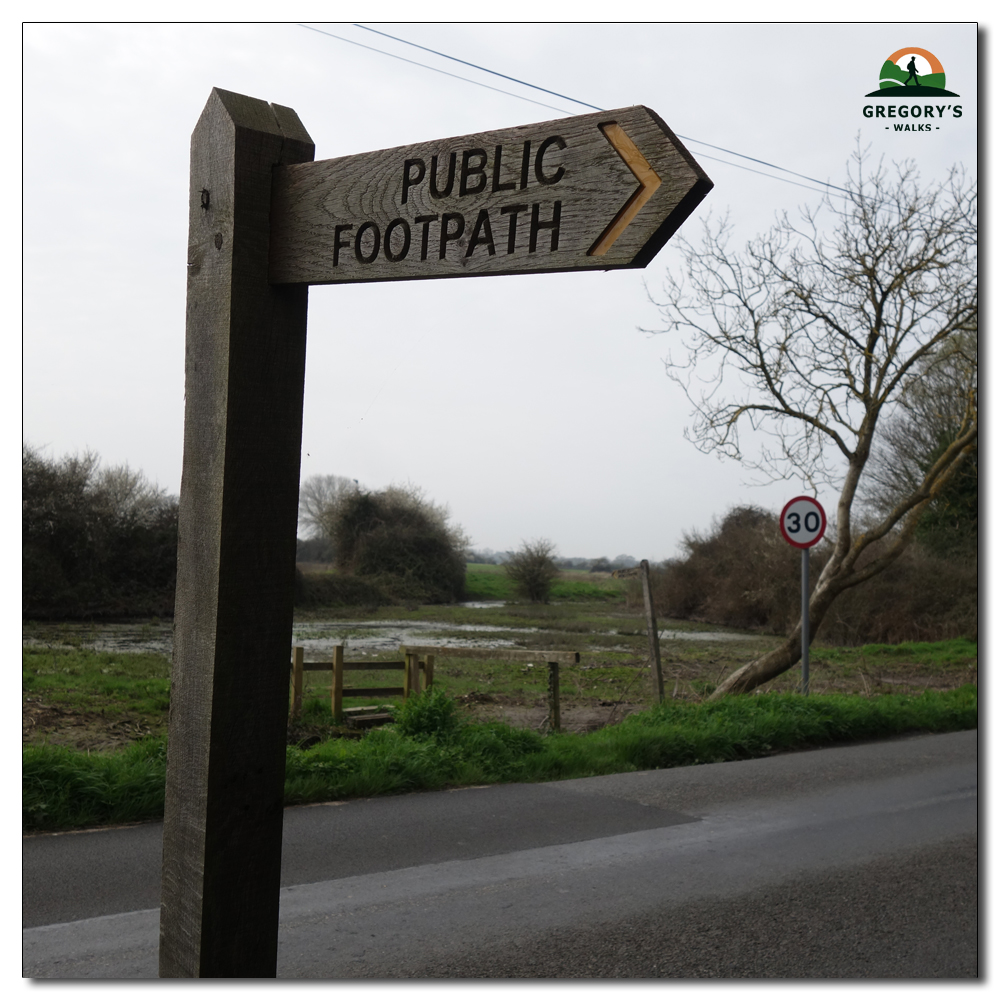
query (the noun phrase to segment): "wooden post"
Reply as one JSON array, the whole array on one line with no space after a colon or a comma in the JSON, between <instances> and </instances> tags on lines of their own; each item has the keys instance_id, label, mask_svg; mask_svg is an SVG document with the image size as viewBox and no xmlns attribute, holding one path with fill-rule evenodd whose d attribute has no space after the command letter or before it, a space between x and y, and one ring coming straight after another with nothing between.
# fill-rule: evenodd
<instances>
[{"instance_id":1,"label":"wooden post","mask_svg":"<svg viewBox=\"0 0 1000 1000\"><path fill-rule=\"evenodd\" d=\"M333 650L332 669L331 709L334 720L340 722L343 710L344 664L344 646L336 645Z\"/></svg>"},{"instance_id":2,"label":"wooden post","mask_svg":"<svg viewBox=\"0 0 1000 1000\"><path fill-rule=\"evenodd\" d=\"M420 665L418 653L410 653L408 652L405 657L406 666L404 680L404 699L420 693L419 670Z\"/></svg>"},{"instance_id":3,"label":"wooden post","mask_svg":"<svg viewBox=\"0 0 1000 1000\"><path fill-rule=\"evenodd\" d=\"M434 655L427 654L425 660L425 666L424 670L425 682L425 689L429 691L432 687L433 679L434 663L435 659Z\"/></svg>"},{"instance_id":4,"label":"wooden post","mask_svg":"<svg viewBox=\"0 0 1000 1000\"><path fill-rule=\"evenodd\" d=\"M561 726L560 711L559 682L559 662L548 662L548 669L549 673L548 680L548 726L551 731L558 732Z\"/></svg>"},{"instance_id":5,"label":"wooden post","mask_svg":"<svg viewBox=\"0 0 1000 1000\"><path fill-rule=\"evenodd\" d=\"M403 696L404 700L409 698L411 691L412 666L413 660L417 658L416 654L405 652L404 657L405 663L403 683L404 692Z\"/></svg>"},{"instance_id":6,"label":"wooden post","mask_svg":"<svg viewBox=\"0 0 1000 1000\"><path fill-rule=\"evenodd\" d=\"M296 645L293 649L292 668L292 696L291 719L297 719L301 716L303 693L303 676L304 648Z\"/></svg>"},{"instance_id":7,"label":"wooden post","mask_svg":"<svg viewBox=\"0 0 1000 1000\"><path fill-rule=\"evenodd\" d=\"M659 638L652 597L649 567L648 561L644 559L640 562L642 586L647 622L650 660L654 686L660 703L664 702L664 688L660 655Z\"/></svg>"},{"instance_id":8,"label":"wooden post","mask_svg":"<svg viewBox=\"0 0 1000 1000\"><path fill-rule=\"evenodd\" d=\"M189 213L184 453L180 500L177 587L163 846L159 964L160 977L275 977L276 970L289 650L292 623L308 286L271 286L268 281L272 172L277 165L312 161L315 147L293 110L215 88L192 135Z\"/></svg>"}]
</instances>

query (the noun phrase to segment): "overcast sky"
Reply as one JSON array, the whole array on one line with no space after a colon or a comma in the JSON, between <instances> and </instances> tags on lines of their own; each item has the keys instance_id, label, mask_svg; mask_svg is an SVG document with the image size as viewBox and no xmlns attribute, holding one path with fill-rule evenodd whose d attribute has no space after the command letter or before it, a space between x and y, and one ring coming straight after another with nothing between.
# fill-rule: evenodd
<instances>
[{"instance_id":1,"label":"overcast sky","mask_svg":"<svg viewBox=\"0 0 1000 1000\"><path fill-rule=\"evenodd\" d=\"M127 462L173 493L179 490L182 458L185 279L189 138L213 86L293 107L309 131L320 159L585 113L592 109L459 64L345 23L308 22L318 29L518 95L512 97L291 24L28 24L24 31L25 211L24 438L54 457L91 448L108 464ZM681 258L669 243L645 270L313 287L310 296L302 475L338 473L373 488L409 481L446 506L479 548L510 549L525 539L548 538L563 556L631 555L656 561L676 554L684 531L704 530L734 504L752 503L775 509L804 489L797 479L757 489L740 465L700 454L683 436L691 406L663 371L672 336L642 333L660 320L649 300ZM740 240L768 227L776 213L820 200L809 182L708 147L708 143L840 185L857 139L888 160L916 157L925 182L943 177L954 162L977 169L977 30L975 24L629 25L367 23L383 31L605 109L645 103L682 137L716 186L681 231L695 240L708 213L728 213ZM909 44L932 51L945 67L948 88L960 94L964 116L934 133L896 133L861 114L887 55Z\"/></svg>"}]
</instances>

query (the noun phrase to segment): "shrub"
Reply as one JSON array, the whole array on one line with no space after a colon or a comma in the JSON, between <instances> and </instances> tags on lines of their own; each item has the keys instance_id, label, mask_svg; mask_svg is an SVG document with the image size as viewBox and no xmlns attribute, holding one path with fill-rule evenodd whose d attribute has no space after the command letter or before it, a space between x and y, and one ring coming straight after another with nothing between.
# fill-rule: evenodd
<instances>
[{"instance_id":1,"label":"shrub","mask_svg":"<svg viewBox=\"0 0 1000 1000\"><path fill-rule=\"evenodd\" d=\"M667 562L652 572L653 593L658 612L666 617L700 620L733 627L756 629L777 634L786 633L797 623L800 613L800 553L782 540L776 516L755 506L734 507L707 535L692 533L684 536L685 557ZM816 639L835 644L895 643L907 641L934 641L978 635L978 596L977 561L974 553L940 555L917 543L910 545L891 565L868 581L839 595L820 627ZM810 580L816 582L831 549L827 541L810 550ZM887 543L873 542L860 565L879 556Z\"/></svg>"},{"instance_id":2,"label":"shrub","mask_svg":"<svg viewBox=\"0 0 1000 1000\"><path fill-rule=\"evenodd\" d=\"M457 736L462 726L456 702L441 690L432 689L410 697L394 710L393 718L397 731L404 736L417 739L434 739L440 742L449 742Z\"/></svg>"},{"instance_id":3,"label":"shrub","mask_svg":"<svg viewBox=\"0 0 1000 1000\"><path fill-rule=\"evenodd\" d=\"M777 517L758 507L740 506L733 509L705 535L693 532L683 537L686 558L670 561L653 575L653 589L658 610L669 617L701 620L743 628L757 628L776 633L785 632L797 619L800 597L800 554L783 540L779 530ZM811 555L811 572L817 572L823 561L819 554Z\"/></svg>"},{"instance_id":4,"label":"shrub","mask_svg":"<svg viewBox=\"0 0 1000 1000\"><path fill-rule=\"evenodd\" d=\"M466 539L460 528L449 526L447 510L425 500L418 488L393 486L381 491L347 493L338 503L333 524L333 541L338 569L346 573L371 578L380 588L395 590L402 598L441 602L460 600L464 592Z\"/></svg>"},{"instance_id":5,"label":"shrub","mask_svg":"<svg viewBox=\"0 0 1000 1000\"><path fill-rule=\"evenodd\" d=\"M504 565L504 571L513 582L517 595L533 603L548 603L553 583L559 572L554 560L555 547L551 542L544 540L538 540L524 544Z\"/></svg>"},{"instance_id":6,"label":"shrub","mask_svg":"<svg viewBox=\"0 0 1000 1000\"><path fill-rule=\"evenodd\" d=\"M177 502L139 472L131 471L127 465L102 469L96 453L51 460L26 444L22 448L22 614L36 618L172 615L177 553Z\"/></svg>"}]
</instances>

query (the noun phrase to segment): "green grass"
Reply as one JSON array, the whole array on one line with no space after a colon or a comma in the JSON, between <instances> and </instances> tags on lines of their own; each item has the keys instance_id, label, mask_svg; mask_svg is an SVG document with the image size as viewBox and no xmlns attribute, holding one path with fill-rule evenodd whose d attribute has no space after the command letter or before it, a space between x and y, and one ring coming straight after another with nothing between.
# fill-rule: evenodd
<instances>
[{"instance_id":1,"label":"green grass","mask_svg":"<svg viewBox=\"0 0 1000 1000\"><path fill-rule=\"evenodd\" d=\"M24 694L68 710L102 712L106 715L132 714L158 720L166 713L169 706L169 680L170 662L165 656L152 653L109 653L77 648L51 648L24 647L22 651L22 686Z\"/></svg>"},{"instance_id":2,"label":"green grass","mask_svg":"<svg viewBox=\"0 0 1000 1000\"><path fill-rule=\"evenodd\" d=\"M856 663L863 661L874 666L881 665L890 666L904 659L910 664L935 668L965 666L978 662L978 642L965 638L934 642L906 642L895 645L874 644L857 647L813 647L811 653L812 658L821 658L832 663Z\"/></svg>"},{"instance_id":3,"label":"green grass","mask_svg":"<svg viewBox=\"0 0 1000 1000\"><path fill-rule=\"evenodd\" d=\"M562 571L553 583L550 597L550 601L609 602L622 600L626 589L625 582L606 576L600 576L581 571ZM482 600L499 600L517 602L521 600L516 594L513 582L507 575L502 566L486 564L467 564L466 577L466 599L471 601Z\"/></svg>"},{"instance_id":4,"label":"green grass","mask_svg":"<svg viewBox=\"0 0 1000 1000\"><path fill-rule=\"evenodd\" d=\"M22 776L23 788L22 797L23 825L25 830L51 830L112 825L159 818L163 815L166 766L166 741L161 737L150 737L119 751L89 754L63 747L51 746L28 746L23 749Z\"/></svg>"},{"instance_id":5,"label":"green grass","mask_svg":"<svg viewBox=\"0 0 1000 1000\"><path fill-rule=\"evenodd\" d=\"M394 726L372 731L358 741L330 740L309 749L287 748L285 802L291 804L475 784L516 781L541 781L743 759L851 740L879 738L913 732L944 732L975 728L978 723L978 692L972 684L951 691L877 697L768 695L732 697L708 704L671 701L630 717L619 725L586 734L539 734L498 723L465 724L446 695L438 690L411 700ZM27 747L24 751L23 820L26 830L57 829L129 822L162 816L165 752L163 739L148 739L116 753L87 754L55 747Z\"/></svg>"}]
</instances>

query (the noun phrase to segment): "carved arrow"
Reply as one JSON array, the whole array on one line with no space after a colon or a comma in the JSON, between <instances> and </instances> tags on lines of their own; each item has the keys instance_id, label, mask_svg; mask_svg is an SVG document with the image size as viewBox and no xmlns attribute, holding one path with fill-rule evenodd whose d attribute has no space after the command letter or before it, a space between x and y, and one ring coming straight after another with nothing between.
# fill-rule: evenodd
<instances>
[{"instance_id":1,"label":"carved arrow","mask_svg":"<svg viewBox=\"0 0 1000 1000\"><path fill-rule=\"evenodd\" d=\"M611 223L587 253L591 256L603 256L660 186L661 180L649 163L632 140L616 122L601 124L600 129L640 183L639 187L632 195Z\"/></svg>"}]
</instances>

